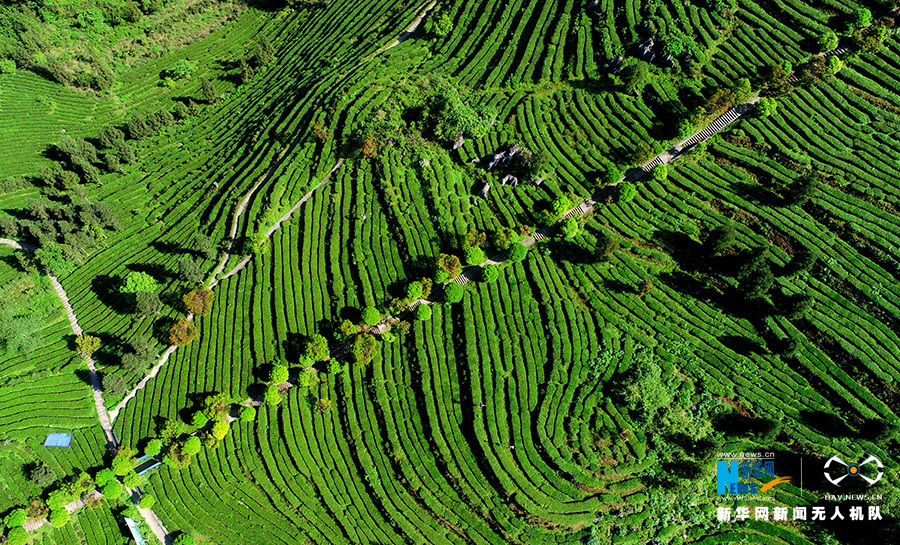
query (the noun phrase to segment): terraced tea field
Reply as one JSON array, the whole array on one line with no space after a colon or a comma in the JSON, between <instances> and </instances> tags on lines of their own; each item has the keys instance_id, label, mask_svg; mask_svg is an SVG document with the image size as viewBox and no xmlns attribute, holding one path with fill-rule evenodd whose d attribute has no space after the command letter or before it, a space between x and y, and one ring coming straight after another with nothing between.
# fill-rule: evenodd
<instances>
[{"instance_id":1,"label":"terraced tea field","mask_svg":"<svg viewBox=\"0 0 900 545\"><path fill-rule=\"evenodd\" d=\"M110 93L67 88L22 68L0 78L0 180L9 179L0 202L2 236L47 248L92 240L58 276L84 334L100 339L92 356L104 385L100 411L94 405L85 359L42 268L8 246L0 247L0 279L13 290L3 312L29 339L26 347L4 332L0 387L0 513L50 498L29 473L41 459L61 478L114 465L100 423L108 412L118 452L149 452L164 462L140 483L161 526L149 538L222 544L451 543L893 543L898 535L897 469L900 362L900 77L897 10L880 2L723 1L427 2L335 0L249 7L211 35L122 71ZM795 477L760 499L736 500L716 493L718 452L774 452L777 476L798 456L817 474L827 458L882 460L885 476L866 493L881 494L881 521L721 520L719 507L820 505L833 489ZM40 169L60 160L61 128L109 153L107 126L120 127L135 159L67 188L47 182ZM121 516L132 512L125 497L73 514L73 522L30 534L36 543L127 543L130 538ZM200 66L196 75L171 88L159 77L185 59ZM52 450L39 444L51 428L74 433L72 448ZM134 117L173 111L143 136ZM863 6L874 16L854 38L855 10ZM637 45L653 37L657 58L647 63ZM819 48L818 39L832 29L840 42ZM879 48L865 42L869 31L883 33ZM65 166L80 176L91 170L73 160ZM209 409L216 393L224 394L224 408Z\"/></svg>"}]
</instances>

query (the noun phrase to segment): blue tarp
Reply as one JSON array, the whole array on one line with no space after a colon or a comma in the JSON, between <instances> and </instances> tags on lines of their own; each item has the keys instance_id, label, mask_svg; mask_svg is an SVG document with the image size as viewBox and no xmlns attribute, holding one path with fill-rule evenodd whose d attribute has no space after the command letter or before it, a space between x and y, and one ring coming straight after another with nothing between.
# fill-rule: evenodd
<instances>
[{"instance_id":1,"label":"blue tarp","mask_svg":"<svg viewBox=\"0 0 900 545\"><path fill-rule=\"evenodd\" d=\"M135 521L129 517L125 516L124 519L137 545L146 545L146 542L143 537L139 530Z\"/></svg>"},{"instance_id":2,"label":"blue tarp","mask_svg":"<svg viewBox=\"0 0 900 545\"><path fill-rule=\"evenodd\" d=\"M72 439L72 434L64 433L49 433L43 445L49 447L69 447L71 443Z\"/></svg>"}]
</instances>

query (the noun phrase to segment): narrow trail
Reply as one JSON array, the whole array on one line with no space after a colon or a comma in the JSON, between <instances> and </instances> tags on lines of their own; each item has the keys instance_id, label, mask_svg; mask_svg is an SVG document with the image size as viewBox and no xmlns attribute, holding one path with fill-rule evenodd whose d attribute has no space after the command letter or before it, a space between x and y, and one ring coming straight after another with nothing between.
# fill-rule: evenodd
<instances>
[{"instance_id":1,"label":"narrow trail","mask_svg":"<svg viewBox=\"0 0 900 545\"><path fill-rule=\"evenodd\" d=\"M93 396L99 422L107 442L108 449L112 452L116 452L118 445L118 441L112 429L112 422L106 410L98 373L93 359L88 355L79 353L87 364L91 381ZM49 269L44 268L54 290L61 301L71 328L75 336L81 336L83 331L78 322L67 295L57 278ZM4 238L0 238L0 244L33 253L37 251L37 247L26 243L22 243Z\"/></svg>"}]
</instances>

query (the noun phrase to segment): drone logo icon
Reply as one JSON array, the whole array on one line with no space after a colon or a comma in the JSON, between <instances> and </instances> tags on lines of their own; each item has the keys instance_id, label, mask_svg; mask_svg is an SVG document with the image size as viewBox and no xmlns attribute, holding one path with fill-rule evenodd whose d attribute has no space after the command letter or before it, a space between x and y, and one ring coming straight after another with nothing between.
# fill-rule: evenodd
<instances>
[{"instance_id":1,"label":"drone logo icon","mask_svg":"<svg viewBox=\"0 0 900 545\"><path fill-rule=\"evenodd\" d=\"M858 464L848 464L836 456L831 457L824 465L824 474L827 480L836 486L840 486L839 483L847 477L860 477L866 481L871 486L878 482L883 477L883 463L877 458L870 455L866 460ZM845 473L834 479L828 471L832 463L836 463L846 467ZM866 476L862 474L862 468L866 465L874 462L877 469L877 474L874 479Z\"/></svg>"}]
</instances>

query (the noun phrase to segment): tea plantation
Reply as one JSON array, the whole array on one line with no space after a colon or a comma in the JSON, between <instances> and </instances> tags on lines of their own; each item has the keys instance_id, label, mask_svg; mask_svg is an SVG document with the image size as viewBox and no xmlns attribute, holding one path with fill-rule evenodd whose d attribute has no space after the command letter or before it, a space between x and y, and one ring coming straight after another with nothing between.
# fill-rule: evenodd
<instances>
[{"instance_id":1,"label":"tea plantation","mask_svg":"<svg viewBox=\"0 0 900 545\"><path fill-rule=\"evenodd\" d=\"M425 1L294 0L262 3L91 0L0 3L0 528L8 543L131 544L130 517L148 543L285 544L537 544L664 543L867 544L900 542L897 459L900 449L900 67L900 5L894 0L761 0ZM720 493L722 453L769 452L778 475L792 478L756 496L734 498ZM819 475L831 456L850 463L874 456L884 467L872 486L835 488ZM828 517L768 516L781 509L824 505ZM53 432L71 433L71 447L43 446ZM861 504L869 517L849 520L850 509ZM845 493L873 495L869 500L828 498Z\"/></svg>"}]
</instances>

